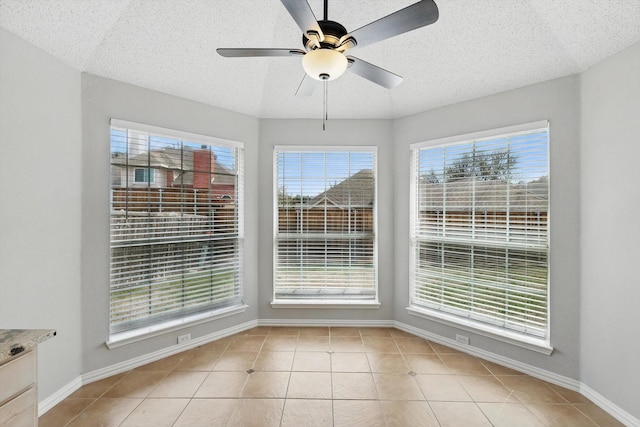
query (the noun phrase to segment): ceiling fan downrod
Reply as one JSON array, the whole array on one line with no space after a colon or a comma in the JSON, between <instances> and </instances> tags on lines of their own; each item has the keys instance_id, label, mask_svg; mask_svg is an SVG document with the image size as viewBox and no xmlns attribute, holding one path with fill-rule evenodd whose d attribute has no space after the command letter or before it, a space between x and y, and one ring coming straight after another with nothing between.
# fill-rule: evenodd
<instances>
[{"instance_id":1,"label":"ceiling fan downrod","mask_svg":"<svg viewBox=\"0 0 640 427\"><path fill-rule=\"evenodd\" d=\"M325 131L326 129L326 123L328 119L328 108L327 104L328 100L328 80L325 79L324 84L324 93L323 114L323 119L322 130Z\"/></svg>"}]
</instances>

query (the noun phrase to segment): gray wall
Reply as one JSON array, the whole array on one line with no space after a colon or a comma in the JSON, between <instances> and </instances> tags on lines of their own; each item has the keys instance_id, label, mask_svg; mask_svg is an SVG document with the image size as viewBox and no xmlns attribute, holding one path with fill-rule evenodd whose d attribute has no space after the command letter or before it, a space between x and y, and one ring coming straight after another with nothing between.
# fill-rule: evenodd
<instances>
[{"instance_id":1,"label":"gray wall","mask_svg":"<svg viewBox=\"0 0 640 427\"><path fill-rule=\"evenodd\" d=\"M324 132L320 120L270 120L261 120L260 132L259 189L260 222L259 226L260 266L259 315L261 319L283 319L372 320L393 320L393 315L393 237L393 207L391 203L394 177L393 164L393 130L392 121L384 120L329 120ZM273 149L275 145L320 146L361 145L378 147L378 256L379 260L378 279L379 299L381 306L377 309L310 309L272 308L270 304L272 297L273 261Z\"/></svg>"},{"instance_id":2,"label":"gray wall","mask_svg":"<svg viewBox=\"0 0 640 427\"><path fill-rule=\"evenodd\" d=\"M258 222L258 137L259 123L257 119L184 99L84 73L82 79L83 148L81 161L82 167L82 305L83 329L82 372L88 372L174 345L179 334L191 333L192 339L249 321L257 319ZM110 184L109 161L109 122L111 117L135 122L239 141L245 143L245 301L250 307L244 313L169 333L110 350L105 345L109 332L109 191Z\"/></svg>"},{"instance_id":3,"label":"gray wall","mask_svg":"<svg viewBox=\"0 0 640 427\"><path fill-rule=\"evenodd\" d=\"M466 102L400 119L395 122L395 215L395 284L396 300L395 320L453 339L460 330L410 315L406 311L409 301L409 176L409 147L410 143L547 119L550 121L550 207L550 275L551 343L556 349L550 357L474 334L462 332L470 338L471 345L572 378L577 379L579 374L579 342L580 322L578 301L580 296L579 267L579 208L580 170L579 155L580 109L579 76L571 76Z\"/></svg>"},{"instance_id":4,"label":"gray wall","mask_svg":"<svg viewBox=\"0 0 640 427\"><path fill-rule=\"evenodd\" d=\"M39 398L44 399L79 376L81 372L80 256L81 170L81 141L80 74L27 42L0 28L0 328L56 328L58 336L42 344L39 349Z\"/></svg>"},{"instance_id":5,"label":"gray wall","mask_svg":"<svg viewBox=\"0 0 640 427\"><path fill-rule=\"evenodd\" d=\"M581 215L582 232L581 365L581 379L587 385L638 418L640 413L640 227L637 222L640 217L640 103L640 42L595 66L582 74Z\"/></svg>"}]
</instances>

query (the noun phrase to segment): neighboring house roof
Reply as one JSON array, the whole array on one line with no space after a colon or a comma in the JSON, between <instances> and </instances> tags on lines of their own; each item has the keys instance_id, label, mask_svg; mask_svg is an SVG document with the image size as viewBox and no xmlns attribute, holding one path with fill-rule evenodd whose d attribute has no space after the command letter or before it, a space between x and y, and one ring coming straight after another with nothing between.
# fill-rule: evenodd
<instances>
[{"instance_id":1,"label":"neighboring house roof","mask_svg":"<svg viewBox=\"0 0 640 427\"><path fill-rule=\"evenodd\" d=\"M509 210L517 212L538 211L546 212L548 208L548 196L546 188L542 183L535 183L529 188L528 184L515 185L503 180L475 180L469 178L445 183L435 183L421 182L420 191L421 189L420 210L425 211L444 211L444 200L446 200L446 206L448 211L469 211L472 201L477 211L498 212L503 210L508 203Z\"/></svg>"},{"instance_id":2,"label":"neighboring house roof","mask_svg":"<svg viewBox=\"0 0 640 427\"><path fill-rule=\"evenodd\" d=\"M116 165L127 166L142 167L150 166L152 168L178 170L186 169L187 170L193 169L193 150L187 148L183 151L177 148L172 148L168 147L166 148L148 151L129 157L128 162L124 156L112 157L111 163ZM182 158L184 154L184 159Z\"/></svg>"},{"instance_id":3,"label":"neighboring house roof","mask_svg":"<svg viewBox=\"0 0 640 427\"><path fill-rule=\"evenodd\" d=\"M372 169L363 169L320 194L311 199L307 202L307 206L311 207L322 204L326 201L327 204L332 204L338 207L373 206L375 194L375 183Z\"/></svg>"},{"instance_id":4,"label":"neighboring house roof","mask_svg":"<svg viewBox=\"0 0 640 427\"><path fill-rule=\"evenodd\" d=\"M176 175L172 183L173 186L188 186L193 185L194 148L186 147L182 150L178 148L165 147L167 148L148 151L131 157L126 161L125 157L112 157L111 164L114 165L136 167L150 167L156 169L163 169L176 171L181 173ZM213 182L220 184L235 184L235 178L236 174L230 169L219 162L214 157L214 172Z\"/></svg>"}]
</instances>

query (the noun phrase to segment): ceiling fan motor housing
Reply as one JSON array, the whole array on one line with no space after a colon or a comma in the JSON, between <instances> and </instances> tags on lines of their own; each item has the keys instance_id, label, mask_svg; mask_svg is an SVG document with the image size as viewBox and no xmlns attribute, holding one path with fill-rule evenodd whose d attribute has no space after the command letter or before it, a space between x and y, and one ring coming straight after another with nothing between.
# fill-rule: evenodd
<instances>
[{"instance_id":1,"label":"ceiling fan motor housing","mask_svg":"<svg viewBox=\"0 0 640 427\"><path fill-rule=\"evenodd\" d=\"M305 34L303 34L302 39L303 44L306 50L309 51L319 48L335 49L340 45L340 41L342 37L348 34L347 29L338 22L327 20L322 20L317 23L324 34L324 40L319 42L319 47L314 39L315 38L310 38Z\"/></svg>"}]
</instances>

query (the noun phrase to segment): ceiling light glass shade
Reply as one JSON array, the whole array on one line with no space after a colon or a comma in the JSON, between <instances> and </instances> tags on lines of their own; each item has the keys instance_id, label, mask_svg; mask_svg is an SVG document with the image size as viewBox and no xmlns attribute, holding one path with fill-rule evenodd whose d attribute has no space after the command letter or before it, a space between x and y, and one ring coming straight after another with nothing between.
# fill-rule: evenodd
<instances>
[{"instance_id":1,"label":"ceiling light glass shade","mask_svg":"<svg viewBox=\"0 0 640 427\"><path fill-rule=\"evenodd\" d=\"M331 49L321 48L309 52L305 54L302 60L303 68L308 75L314 79L322 81L334 80L341 76L346 70L348 63L347 58L341 53Z\"/></svg>"}]
</instances>

